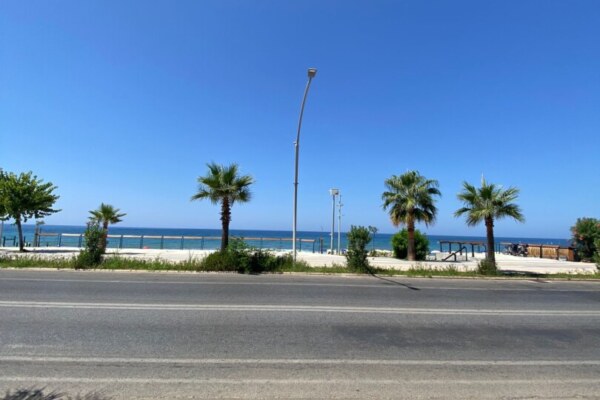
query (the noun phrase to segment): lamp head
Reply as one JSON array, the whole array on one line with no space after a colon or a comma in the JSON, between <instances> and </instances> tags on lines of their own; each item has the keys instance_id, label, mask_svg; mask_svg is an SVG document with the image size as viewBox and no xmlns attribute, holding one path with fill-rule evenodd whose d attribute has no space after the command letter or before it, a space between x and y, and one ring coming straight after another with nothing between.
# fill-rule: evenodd
<instances>
[{"instance_id":1,"label":"lamp head","mask_svg":"<svg viewBox=\"0 0 600 400\"><path fill-rule=\"evenodd\" d=\"M308 76L309 78L313 78L316 74L317 73L317 69L315 68L309 68L308 71Z\"/></svg>"}]
</instances>

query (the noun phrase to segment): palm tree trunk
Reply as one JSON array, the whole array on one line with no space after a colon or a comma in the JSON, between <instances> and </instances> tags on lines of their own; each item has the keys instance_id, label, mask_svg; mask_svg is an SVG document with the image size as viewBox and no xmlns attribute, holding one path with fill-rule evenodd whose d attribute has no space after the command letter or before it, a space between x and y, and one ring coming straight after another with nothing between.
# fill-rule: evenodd
<instances>
[{"instance_id":1,"label":"palm tree trunk","mask_svg":"<svg viewBox=\"0 0 600 400\"><path fill-rule=\"evenodd\" d=\"M491 262L495 264L495 248L494 233L493 229L494 225L494 222L492 218L486 218L485 221L487 236L486 259Z\"/></svg>"},{"instance_id":2,"label":"palm tree trunk","mask_svg":"<svg viewBox=\"0 0 600 400\"><path fill-rule=\"evenodd\" d=\"M104 221L103 226L103 232L102 249L102 253L103 255L106 251L107 245L108 227L108 222L106 221Z\"/></svg>"},{"instance_id":3,"label":"palm tree trunk","mask_svg":"<svg viewBox=\"0 0 600 400\"><path fill-rule=\"evenodd\" d=\"M229 199L225 197L222 201L221 219L222 223L222 231L221 248L221 252L223 252L227 249L228 245L229 237L229 226L231 218L231 211L229 201Z\"/></svg>"},{"instance_id":4,"label":"palm tree trunk","mask_svg":"<svg viewBox=\"0 0 600 400\"><path fill-rule=\"evenodd\" d=\"M407 227L408 238L407 249L407 253L408 261L415 261L416 259L415 242L415 229L414 222L411 218L408 222Z\"/></svg>"},{"instance_id":5,"label":"palm tree trunk","mask_svg":"<svg viewBox=\"0 0 600 400\"><path fill-rule=\"evenodd\" d=\"M24 252L25 251L24 246L24 241L23 237L22 226L20 218L15 219L15 221L17 227L19 240L19 250L20 252Z\"/></svg>"}]
</instances>

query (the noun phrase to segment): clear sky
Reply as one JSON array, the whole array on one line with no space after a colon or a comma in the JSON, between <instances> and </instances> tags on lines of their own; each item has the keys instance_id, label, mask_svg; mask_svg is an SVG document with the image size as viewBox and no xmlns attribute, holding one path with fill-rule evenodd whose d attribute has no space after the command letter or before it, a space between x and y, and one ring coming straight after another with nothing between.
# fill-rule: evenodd
<instances>
[{"instance_id":1,"label":"clear sky","mask_svg":"<svg viewBox=\"0 0 600 400\"><path fill-rule=\"evenodd\" d=\"M298 230L329 230L332 204L327 189L337 187L342 191L344 224L375 225L382 233L395 231L380 203L385 178L413 169L439 182L442 193L437 223L426 230L429 234L484 235L484 227L469 228L452 214L460 205L455 196L464 180L477 184L483 173L488 181L521 188L520 201L527 223L498 222L497 236L566 237L577 217L600 215L600 1L515 1L249 1L34 1L4 0L0 2L0 167L13 172L31 171L58 186L60 213L46 219L47 224L84 224L90 210L107 201L128 214L121 226L220 228L218 208L208 203L189 202L199 176L206 172L206 162L239 163L242 172L256 177L252 203L234 206L232 229L291 229L293 192L294 146L297 122L308 67L318 68L306 106L301 140Z\"/></svg>"}]
</instances>

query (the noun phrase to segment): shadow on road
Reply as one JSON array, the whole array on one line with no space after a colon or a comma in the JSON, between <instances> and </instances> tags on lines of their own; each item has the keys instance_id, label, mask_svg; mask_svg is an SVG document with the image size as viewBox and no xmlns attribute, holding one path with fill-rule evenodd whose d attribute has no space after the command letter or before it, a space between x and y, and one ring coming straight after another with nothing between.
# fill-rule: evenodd
<instances>
[{"instance_id":1,"label":"shadow on road","mask_svg":"<svg viewBox=\"0 0 600 400\"><path fill-rule=\"evenodd\" d=\"M418 288L404 283L400 282L387 278L376 275L371 268L367 268L367 272L373 277L386 282L391 283L395 285L404 287L408 289L416 291L422 290Z\"/></svg>"}]
</instances>

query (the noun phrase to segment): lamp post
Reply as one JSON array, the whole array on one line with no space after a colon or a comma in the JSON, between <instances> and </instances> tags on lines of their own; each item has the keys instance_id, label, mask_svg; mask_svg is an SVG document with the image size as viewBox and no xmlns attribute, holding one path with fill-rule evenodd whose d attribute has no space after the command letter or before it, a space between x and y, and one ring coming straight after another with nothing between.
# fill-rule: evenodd
<instances>
[{"instance_id":1,"label":"lamp post","mask_svg":"<svg viewBox=\"0 0 600 400\"><path fill-rule=\"evenodd\" d=\"M302 120L306 100L312 79L316 76L317 70L314 68L309 68L307 73L308 79L304 93L298 122L297 137L294 144L295 148L295 177L294 182L293 227L292 239L293 245L293 259L295 264L297 255L296 246L297 220L297 206L298 184L298 166L299 158L300 136Z\"/></svg>"},{"instance_id":2,"label":"lamp post","mask_svg":"<svg viewBox=\"0 0 600 400\"><path fill-rule=\"evenodd\" d=\"M331 230L330 249L330 253L334 255L334 243L335 221L335 199L336 197L339 193L339 189L338 189L333 188L329 190L329 192L332 197L332 223Z\"/></svg>"},{"instance_id":3,"label":"lamp post","mask_svg":"<svg viewBox=\"0 0 600 400\"><path fill-rule=\"evenodd\" d=\"M337 251L339 256L341 253L341 234L342 214L342 207L343 205L341 200L342 196L340 193L338 200L338 242Z\"/></svg>"}]
</instances>

